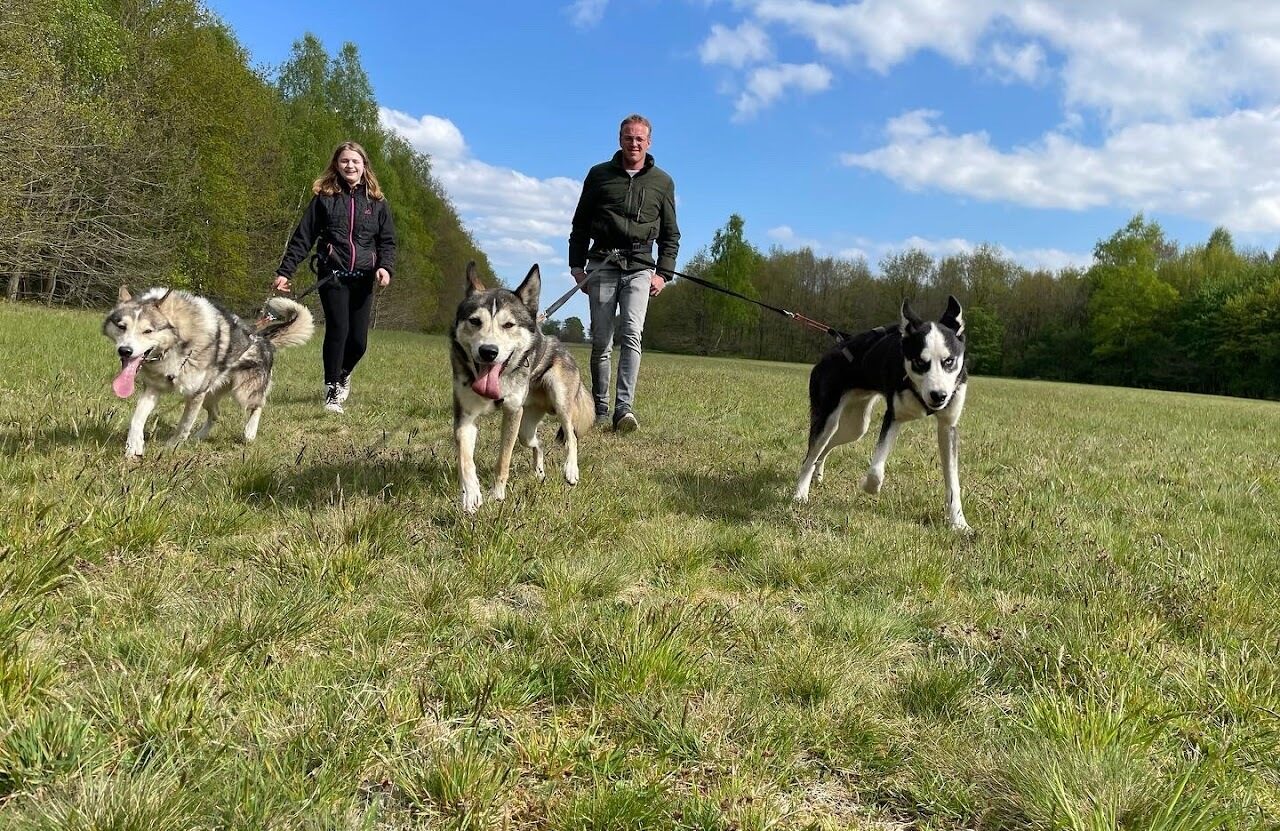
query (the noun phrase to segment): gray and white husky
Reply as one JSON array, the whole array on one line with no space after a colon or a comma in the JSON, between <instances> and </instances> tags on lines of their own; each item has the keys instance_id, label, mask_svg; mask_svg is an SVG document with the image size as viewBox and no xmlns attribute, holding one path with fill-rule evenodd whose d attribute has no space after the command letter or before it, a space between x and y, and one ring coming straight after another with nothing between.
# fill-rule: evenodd
<instances>
[{"instance_id":1,"label":"gray and white husky","mask_svg":"<svg viewBox=\"0 0 1280 831\"><path fill-rule=\"evenodd\" d=\"M501 410L503 416L500 447L491 499L504 500L511 459L517 437L522 445L531 449L535 476L545 479L544 454L537 436L537 427L545 415L554 414L562 425L556 437L566 445L564 477L571 486L579 482L577 440L591 428L594 410L590 395L584 387L575 359L556 338L542 335L536 321L540 292L540 269L535 263L515 292L503 288L485 289L472 262L466 268L467 292L459 306L451 334L452 349L454 430L458 449L463 511L475 512L483 502L474 457L480 417Z\"/></svg>"},{"instance_id":2,"label":"gray and white husky","mask_svg":"<svg viewBox=\"0 0 1280 831\"><path fill-rule=\"evenodd\" d=\"M264 307L260 325L255 329L213 301L178 290L153 288L135 297L122 285L118 303L108 314L101 330L113 343L122 368L111 386L117 396L125 400L133 395L138 379L144 388L132 416L126 443L126 456L143 456L145 424L162 393L173 392L184 396L185 408L170 445L178 444L187 438L202 407L208 416L195 437L205 439L217 419L220 400L228 392L249 412L243 435L246 443L255 439L271 383L271 374L276 348L304 344L314 333L313 317L307 307L283 297L270 298Z\"/></svg>"},{"instance_id":3,"label":"gray and white husky","mask_svg":"<svg viewBox=\"0 0 1280 831\"><path fill-rule=\"evenodd\" d=\"M836 446L858 440L868 430L874 403L881 398L887 403L880 432L869 468L860 485L866 493L878 494L883 482L885 464L902 422L935 416L949 525L956 530L970 530L962 510L958 466L958 424L966 399L967 381L963 311L955 297L949 297L946 311L937 322L923 321L904 300L900 323L857 334L823 355L810 374L810 425L808 449L793 499L807 502L811 482L821 482L828 453Z\"/></svg>"}]
</instances>

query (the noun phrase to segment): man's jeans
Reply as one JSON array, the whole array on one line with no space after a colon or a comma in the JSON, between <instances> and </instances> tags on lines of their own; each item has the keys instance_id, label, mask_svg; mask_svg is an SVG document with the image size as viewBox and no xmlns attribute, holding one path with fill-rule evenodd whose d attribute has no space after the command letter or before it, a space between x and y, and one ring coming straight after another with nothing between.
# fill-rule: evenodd
<instances>
[{"instance_id":1,"label":"man's jeans","mask_svg":"<svg viewBox=\"0 0 1280 831\"><path fill-rule=\"evenodd\" d=\"M646 315L653 269L625 272L615 263L608 262L592 271L587 284L591 322L592 353L591 359L592 392L597 416L609 414L610 357L616 326L621 330L621 350L616 388L615 415L631 411L641 357L641 337Z\"/></svg>"}]
</instances>

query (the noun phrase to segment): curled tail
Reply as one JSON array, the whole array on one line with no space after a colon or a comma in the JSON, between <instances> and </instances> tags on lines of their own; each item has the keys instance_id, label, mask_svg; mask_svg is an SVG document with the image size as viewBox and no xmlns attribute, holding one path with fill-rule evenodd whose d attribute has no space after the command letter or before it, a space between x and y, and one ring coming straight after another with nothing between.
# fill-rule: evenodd
<instances>
[{"instance_id":1,"label":"curled tail","mask_svg":"<svg viewBox=\"0 0 1280 831\"><path fill-rule=\"evenodd\" d=\"M314 334L315 328L312 314L307 307L293 300L282 297L272 297L263 305L258 333L279 348L301 345L307 342Z\"/></svg>"},{"instance_id":2,"label":"curled tail","mask_svg":"<svg viewBox=\"0 0 1280 831\"><path fill-rule=\"evenodd\" d=\"M590 430L594 420L594 404L590 393L579 380L570 405L570 420L576 437L581 438ZM562 444L566 442L566 438L563 425L557 432L557 441Z\"/></svg>"}]
</instances>

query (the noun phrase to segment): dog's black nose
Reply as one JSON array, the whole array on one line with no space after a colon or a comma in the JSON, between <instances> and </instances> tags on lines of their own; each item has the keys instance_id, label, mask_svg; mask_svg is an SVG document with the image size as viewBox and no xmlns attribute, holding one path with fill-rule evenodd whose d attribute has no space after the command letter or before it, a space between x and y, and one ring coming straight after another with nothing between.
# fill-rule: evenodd
<instances>
[{"instance_id":1,"label":"dog's black nose","mask_svg":"<svg viewBox=\"0 0 1280 831\"><path fill-rule=\"evenodd\" d=\"M133 353L132 347L125 345L120 345L117 350L119 357L130 357Z\"/></svg>"},{"instance_id":2,"label":"dog's black nose","mask_svg":"<svg viewBox=\"0 0 1280 831\"><path fill-rule=\"evenodd\" d=\"M499 353L498 347L493 345L486 344L479 347L478 352L480 359L485 362L490 363L494 362L497 358Z\"/></svg>"},{"instance_id":3,"label":"dog's black nose","mask_svg":"<svg viewBox=\"0 0 1280 831\"><path fill-rule=\"evenodd\" d=\"M948 396L946 392L934 390L930 392L930 398L933 406L940 406L947 400Z\"/></svg>"}]
</instances>

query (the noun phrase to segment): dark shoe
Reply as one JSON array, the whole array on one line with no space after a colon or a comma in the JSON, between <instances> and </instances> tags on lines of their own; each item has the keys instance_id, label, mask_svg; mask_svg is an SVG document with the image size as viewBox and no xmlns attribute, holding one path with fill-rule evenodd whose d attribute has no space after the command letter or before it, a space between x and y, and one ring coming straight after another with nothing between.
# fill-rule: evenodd
<instances>
[{"instance_id":1,"label":"dark shoe","mask_svg":"<svg viewBox=\"0 0 1280 831\"><path fill-rule=\"evenodd\" d=\"M638 427L638 421L633 413L629 412L625 412L616 418L613 423L614 431L621 434L628 434L634 432Z\"/></svg>"},{"instance_id":2,"label":"dark shoe","mask_svg":"<svg viewBox=\"0 0 1280 831\"><path fill-rule=\"evenodd\" d=\"M593 429L598 430L604 430L611 427L611 420L607 414L596 414L593 424Z\"/></svg>"}]
</instances>

